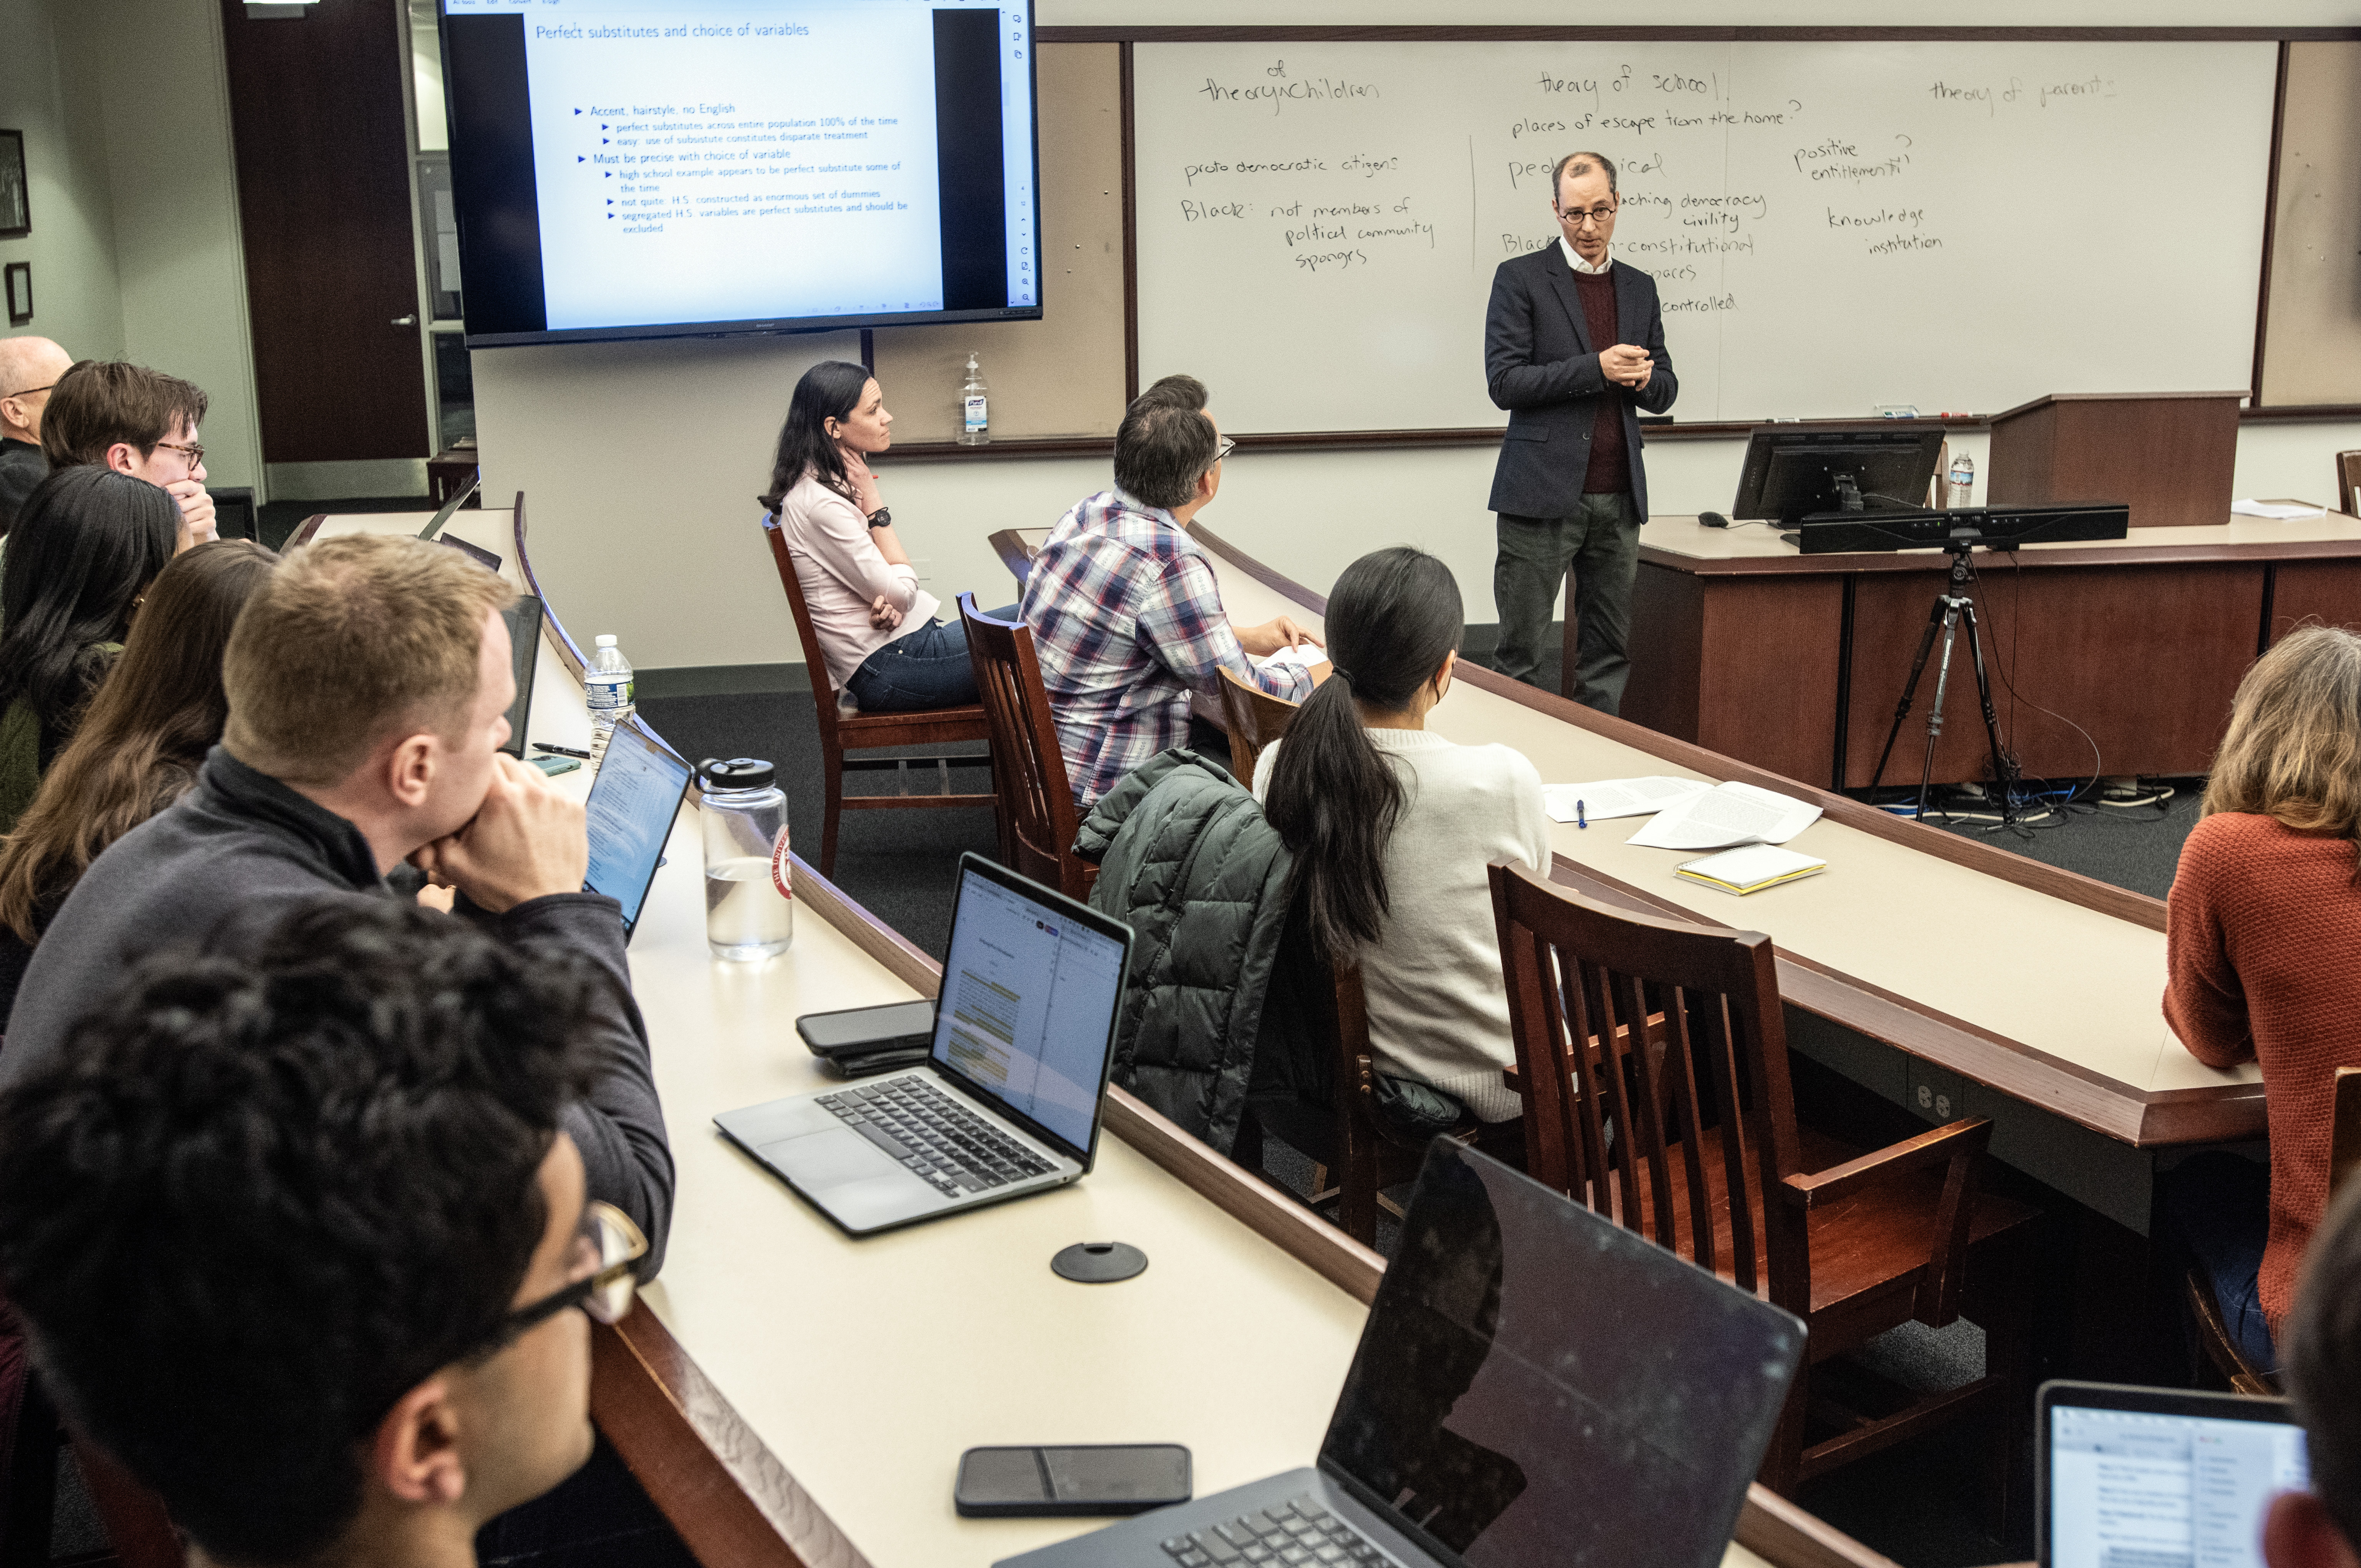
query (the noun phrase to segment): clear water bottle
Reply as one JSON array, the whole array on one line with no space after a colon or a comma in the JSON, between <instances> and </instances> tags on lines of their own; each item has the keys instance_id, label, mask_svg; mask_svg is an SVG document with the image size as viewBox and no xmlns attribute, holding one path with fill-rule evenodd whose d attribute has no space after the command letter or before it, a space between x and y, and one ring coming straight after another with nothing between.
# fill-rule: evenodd
<instances>
[{"instance_id":1,"label":"clear water bottle","mask_svg":"<svg viewBox=\"0 0 2361 1568\"><path fill-rule=\"evenodd\" d=\"M1972 457L1964 452L1959 452L1950 456L1946 490L1946 510L1964 509L1971 506L1975 477Z\"/></svg>"},{"instance_id":2,"label":"clear water bottle","mask_svg":"<svg viewBox=\"0 0 2361 1568\"><path fill-rule=\"evenodd\" d=\"M591 721L591 769L594 774L602 762L616 727L629 719L635 709L633 669L617 645L617 638L610 633L596 636L594 653L585 675L585 694Z\"/></svg>"},{"instance_id":3,"label":"clear water bottle","mask_svg":"<svg viewBox=\"0 0 2361 1568\"><path fill-rule=\"evenodd\" d=\"M702 814L708 948L716 957L732 960L759 960L785 950L792 941L793 908L786 802L770 762L744 758L723 761L706 760L697 766L704 792Z\"/></svg>"},{"instance_id":4,"label":"clear water bottle","mask_svg":"<svg viewBox=\"0 0 2361 1568\"><path fill-rule=\"evenodd\" d=\"M981 374L976 356L971 353L966 367L966 377L961 392L962 425L959 441L972 446L989 444L986 387Z\"/></svg>"}]
</instances>

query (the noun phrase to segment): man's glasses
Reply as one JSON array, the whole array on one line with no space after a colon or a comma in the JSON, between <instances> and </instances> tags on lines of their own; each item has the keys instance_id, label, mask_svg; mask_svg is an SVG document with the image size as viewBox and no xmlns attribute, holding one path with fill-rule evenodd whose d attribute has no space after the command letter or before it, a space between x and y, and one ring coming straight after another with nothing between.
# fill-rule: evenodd
<instances>
[{"instance_id":1,"label":"man's glasses","mask_svg":"<svg viewBox=\"0 0 2361 1568\"><path fill-rule=\"evenodd\" d=\"M631 1310L637 1288L633 1266L649 1252L649 1244L635 1223L623 1212L604 1201L588 1202L574 1243L573 1282L537 1301L507 1313L482 1340L474 1354L493 1354L542 1322L569 1309L579 1308L597 1323L614 1324Z\"/></svg>"},{"instance_id":2,"label":"man's glasses","mask_svg":"<svg viewBox=\"0 0 2361 1568\"><path fill-rule=\"evenodd\" d=\"M165 442L158 442L157 447L183 454L187 456L189 468L192 472L203 464L205 449L202 444L186 444Z\"/></svg>"},{"instance_id":3,"label":"man's glasses","mask_svg":"<svg viewBox=\"0 0 2361 1568\"><path fill-rule=\"evenodd\" d=\"M25 389L0 396L0 400L26 398L35 394L54 389L55 383Z\"/></svg>"},{"instance_id":4,"label":"man's glasses","mask_svg":"<svg viewBox=\"0 0 2361 1568\"><path fill-rule=\"evenodd\" d=\"M1603 203L1591 208L1560 208L1560 215L1570 226L1580 227L1590 223L1604 225L1615 215L1617 205L1612 203Z\"/></svg>"},{"instance_id":5,"label":"man's glasses","mask_svg":"<svg viewBox=\"0 0 2361 1568\"><path fill-rule=\"evenodd\" d=\"M1235 441L1225 436L1217 437L1217 451L1211 466L1221 464L1235 449L1236 444Z\"/></svg>"}]
</instances>

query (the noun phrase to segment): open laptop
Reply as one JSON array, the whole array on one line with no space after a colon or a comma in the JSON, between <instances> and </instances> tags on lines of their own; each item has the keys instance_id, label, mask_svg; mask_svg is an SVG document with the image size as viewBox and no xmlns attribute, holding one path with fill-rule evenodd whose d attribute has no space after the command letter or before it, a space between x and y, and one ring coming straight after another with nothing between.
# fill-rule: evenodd
<instances>
[{"instance_id":1,"label":"open laptop","mask_svg":"<svg viewBox=\"0 0 2361 1568\"><path fill-rule=\"evenodd\" d=\"M2182 1390L2055 1381L2043 1385L2037 1400L2037 1552L2041 1568L2112 1568L2203 1564L2223 1568L2265 1568L2260 1541L2265 1512L2273 1495L2310 1485L2305 1435L2288 1400Z\"/></svg>"},{"instance_id":2,"label":"open laptop","mask_svg":"<svg viewBox=\"0 0 2361 1568\"><path fill-rule=\"evenodd\" d=\"M962 856L929 1057L919 1067L717 1115L719 1128L844 1230L858 1236L1059 1187L1081 1179L1093 1166L1132 938L1129 927L971 852Z\"/></svg>"},{"instance_id":3,"label":"open laptop","mask_svg":"<svg viewBox=\"0 0 2361 1568\"><path fill-rule=\"evenodd\" d=\"M589 858L584 890L613 897L620 905L627 943L634 931L692 773L692 768L634 718L617 727L589 792L586 807Z\"/></svg>"},{"instance_id":4,"label":"open laptop","mask_svg":"<svg viewBox=\"0 0 2361 1568\"><path fill-rule=\"evenodd\" d=\"M524 757L544 608L542 598L522 594L501 614L511 641L512 673L517 691L507 714L511 728L510 740L501 749L522 761Z\"/></svg>"},{"instance_id":5,"label":"open laptop","mask_svg":"<svg viewBox=\"0 0 2361 1568\"><path fill-rule=\"evenodd\" d=\"M1805 1324L1483 1154L1439 1139L1432 1146L1315 1464L1149 1514L1003 1562L998 1568L1227 1568L1241 1562L1521 1567L1571 1563L1705 1568L1719 1563L1806 1347Z\"/></svg>"}]
</instances>

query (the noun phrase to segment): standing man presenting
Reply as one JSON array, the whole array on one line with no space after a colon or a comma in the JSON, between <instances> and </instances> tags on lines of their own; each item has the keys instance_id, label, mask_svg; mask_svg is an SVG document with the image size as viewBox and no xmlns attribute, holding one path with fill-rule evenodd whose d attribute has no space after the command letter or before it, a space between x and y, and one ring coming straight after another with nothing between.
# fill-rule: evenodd
<instances>
[{"instance_id":1,"label":"standing man presenting","mask_svg":"<svg viewBox=\"0 0 2361 1568\"><path fill-rule=\"evenodd\" d=\"M1572 613L1579 624L1576 701L1615 714L1629 676L1627 637L1639 532L1648 514L1637 410L1661 414L1674 403L1677 386L1664 344L1656 288L1652 277L1609 256L1618 205L1615 165L1598 152L1578 151L1561 159L1554 170L1552 205L1562 234L1557 245L1503 262L1496 271L1486 323L1486 367L1490 398L1510 414L1488 504L1499 516L1494 596L1501 625L1494 667L1528 683L1537 668L1558 584L1574 572Z\"/></svg>"}]
</instances>

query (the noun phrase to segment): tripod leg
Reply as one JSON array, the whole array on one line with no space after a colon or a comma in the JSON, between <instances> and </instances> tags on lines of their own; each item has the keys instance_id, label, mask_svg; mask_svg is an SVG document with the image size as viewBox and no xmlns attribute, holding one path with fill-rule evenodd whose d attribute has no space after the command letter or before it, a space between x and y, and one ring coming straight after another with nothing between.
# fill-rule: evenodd
<instances>
[{"instance_id":1,"label":"tripod leg","mask_svg":"<svg viewBox=\"0 0 2361 1568\"><path fill-rule=\"evenodd\" d=\"M1912 663L1909 675L1898 703L1869 789L1873 793L1879 786L1904 723L1915 699L1915 695L1935 641L1938 628L1945 615L1946 600L1939 598L1930 609L1928 620Z\"/></svg>"},{"instance_id":2,"label":"tripod leg","mask_svg":"<svg viewBox=\"0 0 2361 1568\"><path fill-rule=\"evenodd\" d=\"M2011 795L2012 771L1999 736L1995 707L1973 606L1971 602L1964 607L1968 638L1990 751L1993 778L2000 792L2002 826L2014 827L2015 819Z\"/></svg>"},{"instance_id":3,"label":"tripod leg","mask_svg":"<svg viewBox=\"0 0 2361 1568\"><path fill-rule=\"evenodd\" d=\"M1942 610L1942 652L1939 662L1937 686L1927 722L1927 740L1915 817L1922 821L1930 792L1932 765L1940 734L1949 671L1962 600L1947 598L1938 608Z\"/></svg>"}]
</instances>

